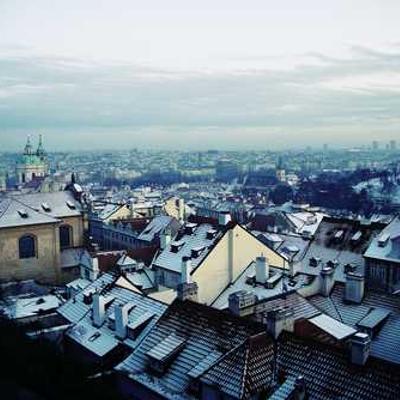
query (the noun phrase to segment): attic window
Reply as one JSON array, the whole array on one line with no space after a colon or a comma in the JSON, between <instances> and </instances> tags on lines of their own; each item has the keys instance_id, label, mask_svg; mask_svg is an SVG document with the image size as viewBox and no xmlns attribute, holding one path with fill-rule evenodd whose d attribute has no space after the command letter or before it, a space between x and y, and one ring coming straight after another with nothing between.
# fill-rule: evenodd
<instances>
[{"instance_id":1,"label":"attic window","mask_svg":"<svg viewBox=\"0 0 400 400\"><path fill-rule=\"evenodd\" d=\"M68 200L67 199L66 203L68 207L69 208L73 210L76 209L76 206L72 201Z\"/></svg>"},{"instance_id":2,"label":"attic window","mask_svg":"<svg viewBox=\"0 0 400 400\"><path fill-rule=\"evenodd\" d=\"M319 265L320 261L320 259L315 257L312 257L311 259L310 257L309 264L311 267L317 267Z\"/></svg>"},{"instance_id":3,"label":"attic window","mask_svg":"<svg viewBox=\"0 0 400 400\"><path fill-rule=\"evenodd\" d=\"M171 252L177 253L183 246L184 245L184 241L176 241L172 243L171 244Z\"/></svg>"},{"instance_id":4,"label":"attic window","mask_svg":"<svg viewBox=\"0 0 400 400\"><path fill-rule=\"evenodd\" d=\"M187 223L185 227L185 233L189 235L193 234L197 226L197 224L191 223Z\"/></svg>"},{"instance_id":5,"label":"attic window","mask_svg":"<svg viewBox=\"0 0 400 400\"><path fill-rule=\"evenodd\" d=\"M339 230L335 233L334 237L336 241L340 241L342 240L344 235L344 231L343 230Z\"/></svg>"},{"instance_id":6,"label":"attic window","mask_svg":"<svg viewBox=\"0 0 400 400\"><path fill-rule=\"evenodd\" d=\"M185 343L185 339L179 337L174 334L169 335L150 350L147 353L148 358L149 356L150 367L154 372L162 374L167 369L169 365L172 361L179 353L183 347Z\"/></svg>"},{"instance_id":7,"label":"attic window","mask_svg":"<svg viewBox=\"0 0 400 400\"><path fill-rule=\"evenodd\" d=\"M154 316L154 313L150 312L146 312L140 316L135 320L129 323L127 327L128 329L128 337L131 339L135 340L150 322Z\"/></svg>"},{"instance_id":8,"label":"attic window","mask_svg":"<svg viewBox=\"0 0 400 400\"><path fill-rule=\"evenodd\" d=\"M217 231L214 229L209 229L211 230L207 231L206 237L208 240L212 240L216 235Z\"/></svg>"},{"instance_id":9,"label":"attic window","mask_svg":"<svg viewBox=\"0 0 400 400\"><path fill-rule=\"evenodd\" d=\"M378 246L381 247L385 247L387 244L390 238L390 235L387 233L383 233L378 239Z\"/></svg>"},{"instance_id":10,"label":"attic window","mask_svg":"<svg viewBox=\"0 0 400 400\"><path fill-rule=\"evenodd\" d=\"M98 339L101 335L101 333L99 332L94 333L92 336L91 335L88 339L89 342L92 342Z\"/></svg>"},{"instance_id":11,"label":"attic window","mask_svg":"<svg viewBox=\"0 0 400 400\"><path fill-rule=\"evenodd\" d=\"M203 252L204 248L205 247L196 247L191 250L191 258L195 258L199 257L202 252Z\"/></svg>"},{"instance_id":12,"label":"attic window","mask_svg":"<svg viewBox=\"0 0 400 400\"><path fill-rule=\"evenodd\" d=\"M362 232L360 231L358 231L352 236L351 241L353 242L357 242L361 239L362 235Z\"/></svg>"},{"instance_id":13,"label":"attic window","mask_svg":"<svg viewBox=\"0 0 400 400\"><path fill-rule=\"evenodd\" d=\"M48 203L45 202L41 204L42 209L46 212L50 212L51 210L51 208Z\"/></svg>"},{"instance_id":14,"label":"attic window","mask_svg":"<svg viewBox=\"0 0 400 400\"><path fill-rule=\"evenodd\" d=\"M20 216L20 217L25 219L28 218L28 214L27 210L23 209L20 209L19 208L18 213Z\"/></svg>"}]
</instances>

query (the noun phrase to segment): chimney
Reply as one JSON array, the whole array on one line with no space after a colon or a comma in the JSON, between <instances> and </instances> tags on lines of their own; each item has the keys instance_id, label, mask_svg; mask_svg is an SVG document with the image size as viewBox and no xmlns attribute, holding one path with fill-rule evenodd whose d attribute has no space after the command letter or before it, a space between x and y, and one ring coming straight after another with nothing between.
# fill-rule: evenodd
<instances>
[{"instance_id":1,"label":"chimney","mask_svg":"<svg viewBox=\"0 0 400 400\"><path fill-rule=\"evenodd\" d=\"M193 282L189 283L182 283L178 284L177 289L177 295L178 299L182 301L189 300L195 302L199 301L198 300L198 286L196 282Z\"/></svg>"},{"instance_id":2,"label":"chimney","mask_svg":"<svg viewBox=\"0 0 400 400\"><path fill-rule=\"evenodd\" d=\"M259 283L264 284L267 282L269 275L269 265L266 257L262 256L260 256L256 258L256 282Z\"/></svg>"},{"instance_id":3,"label":"chimney","mask_svg":"<svg viewBox=\"0 0 400 400\"><path fill-rule=\"evenodd\" d=\"M297 377L295 381L295 387L293 399L296 400L304 400L308 398L305 381L304 377L301 375Z\"/></svg>"},{"instance_id":4,"label":"chimney","mask_svg":"<svg viewBox=\"0 0 400 400\"><path fill-rule=\"evenodd\" d=\"M92 308L93 314L92 313L93 319L93 323L96 327L100 327L103 323L105 318L105 300L104 296L100 295L99 293L95 293L93 296L93 310Z\"/></svg>"},{"instance_id":5,"label":"chimney","mask_svg":"<svg viewBox=\"0 0 400 400\"><path fill-rule=\"evenodd\" d=\"M328 298L333 287L335 282L334 277L334 269L330 267L323 267L320 273L321 285L321 286L320 290L322 295Z\"/></svg>"},{"instance_id":6,"label":"chimney","mask_svg":"<svg viewBox=\"0 0 400 400\"><path fill-rule=\"evenodd\" d=\"M294 321L293 310L286 308L281 307L271 311L267 313L267 330L276 340L283 330L290 332L294 332Z\"/></svg>"},{"instance_id":7,"label":"chimney","mask_svg":"<svg viewBox=\"0 0 400 400\"><path fill-rule=\"evenodd\" d=\"M117 305L114 309L115 319L115 326L116 336L120 339L125 339L127 334L128 315L129 311L132 307L129 303L125 304L121 304Z\"/></svg>"},{"instance_id":8,"label":"chimney","mask_svg":"<svg viewBox=\"0 0 400 400\"><path fill-rule=\"evenodd\" d=\"M364 296L365 279L362 275L355 272L346 272L345 295L345 301L347 302L359 304L361 303Z\"/></svg>"},{"instance_id":9,"label":"chimney","mask_svg":"<svg viewBox=\"0 0 400 400\"><path fill-rule=\"evenodd\" d=\"M186 256L184 256L183 258L182 256L181 275L181 283L185 283L187 284L191 283L191 269L192 271L191 262L191 258Z\"/></svg>"},{"instance_id":10,"label":"chimney","mask_svg":"<svg viewBox=\"0 0 400 400\"><path fill-rule=\"evenodd\" d=\"M220 212L218 218L218 222L220 226L226 226L230 221L231 223L231 216L229 212L225 211L224 212Z\"/></svg>"},{"instance_id":11,"label":"chimney","mask_svg":"<svg viewBox=\"0 0 400 400\"><path fill-rule=\"evenodd\" d=\"M358 332L351 338L351 361L353 364L362 366L366 363L369 356L370 350L370 346L371 340L368 334L360 332Z\"/></svg>"},{"instance_id":12,"label":"chimney","mask_svg":"<svg viewBox=\"0 0 400 400\"><path fill-rule=\"evenodd\" d=\"M185 217L185 208L184 199L180 198L178 200L178 211L179 221L184 221Z\"/></svg>"},{"instance_id":13,"label":"chimney","mask_svg":"<svg viewBox=\"0 0 400 400\"><path fill-rule=\"evenodd\" d=\"M171 232L169 228L167 228L161 233L160 240L160 246L161 250L163 250L168 246L171 241Z\"/></svg>"},{"instance_id":14,"label":"chimney","mask_svg":"<svg viewBox=\"0 0 400 400\"><path fill-rule=\"evenodd\" d=\"M244 290L239 291L229 295L229 311L233 314L238 316L242 316L251 315L254 313L254 307L258 300L257 296L251 292L248 292Z\"/></svg>"}]
</instances>

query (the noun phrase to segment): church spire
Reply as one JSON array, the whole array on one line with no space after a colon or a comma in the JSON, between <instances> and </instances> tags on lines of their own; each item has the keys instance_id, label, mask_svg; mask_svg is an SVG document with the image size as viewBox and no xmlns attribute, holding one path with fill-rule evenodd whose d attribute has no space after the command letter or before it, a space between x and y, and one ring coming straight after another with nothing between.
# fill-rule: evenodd
<instances>
[{"instance_id":1,"label":"church spire","mask_svg":"<svg viewBox=\"0 0 400 400\"><path fill-rule=\"evenodd\" d=\"M43 156L45 155L45 151L43 145L43 136L41 133L39 136L39 142L37 150L37 155L39 156Z\"/></svg>"},{"instance_id":2,"label":"church spire","mask_svg":"<svg viewBox=\"0 0 400 400\"><path fill-rule=\"evenodd\" d=\"M29 135L28 134L27 141L24 151L24 154L27 155L32 155L33 152L32 147L31 140L31 136Z\"/></svg>"}]
</instances>

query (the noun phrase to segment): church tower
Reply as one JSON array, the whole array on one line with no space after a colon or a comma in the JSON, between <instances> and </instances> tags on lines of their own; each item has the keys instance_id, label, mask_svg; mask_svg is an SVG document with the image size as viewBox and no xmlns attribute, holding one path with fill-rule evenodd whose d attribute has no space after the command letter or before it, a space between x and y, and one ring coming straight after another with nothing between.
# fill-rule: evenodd
<instances>
[{"instance_id":1,"label":"church tower","mask_svg":"<svg viewBox=\"0 0 400 400\"><path fill-rule=\"evenodd\" d=\"M279 156L278 161L276 165L276 175L277 179L281 182L285 182L286 180L286 172L282 156Z\"/></svg>"},{"instance_id":2,"label":"church tower","mask_svg":"<svg viewBox=\"0 0 400 400\"><path fill-rule=\"evenodd\" d=\"M22 185L28 183L37 178L42 178L48 175L49 171L49 167L47 155L43 145L43 138L41 134L39 137L39 143L36 152L33 149L30 136L29 134L25 148L21 158L17 163L16 171L18 183Z\"/></svg>"}]
</instances>

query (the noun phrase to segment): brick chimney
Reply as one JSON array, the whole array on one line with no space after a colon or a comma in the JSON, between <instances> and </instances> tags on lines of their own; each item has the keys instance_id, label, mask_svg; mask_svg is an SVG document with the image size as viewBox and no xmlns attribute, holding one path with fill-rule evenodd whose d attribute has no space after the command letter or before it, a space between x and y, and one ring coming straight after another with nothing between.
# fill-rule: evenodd
<instances>
[{"instance_id":1,"label":"brick chimney","mask_svg":"<svg viewBox=\"0 0 400 400\"><path fill-rule=\"evenodd\" d=\"M258 299L256 295L250 292L244 290L239 291L229 295L229 309L232 314L240 316L250 315L254 313L254 307Z\"/></svg>"},{"instance_id":2,"label":"brick chimney","mask_svg":"<svg viewBox=\"0 0 400 400\"><path fill-rule=\"evenodd\" d=\"M276 340L284 329L289 332L294 332L294 319L293 310L286 308L281 307L267 313L267 330Z\"/></svg>"},{"instance_id":3,"label":"brick chimney","mask_svg":"<svg viewBox=\"0 0 400 400\"><path fill-rule=\"evenodd\" d=\"M182 283L178 284L177 289L177 298L182 301L188 300L196 302L198 301L198 286L196 282L191 282L189 283Z\"/></svg>"}]
</instances>

